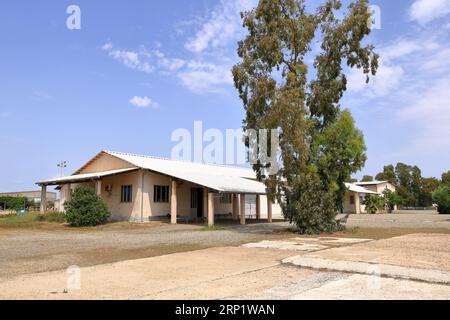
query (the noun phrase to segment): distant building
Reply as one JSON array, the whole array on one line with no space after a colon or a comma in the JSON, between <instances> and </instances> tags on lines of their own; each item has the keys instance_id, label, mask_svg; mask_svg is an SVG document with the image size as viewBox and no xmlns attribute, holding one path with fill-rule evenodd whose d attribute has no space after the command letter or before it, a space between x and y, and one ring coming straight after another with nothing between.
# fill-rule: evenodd
<instances>
[{"instance_id":1,"label":"distant building","mask_svg":"<svg viewBox=\"0 0 450 320\"><path fill-rule=\"evenodd\" d=\"M0 197L24 197L30 200L32 200L38 203L41 201L41 191L24 191L20 192L6 192L0 193ZM57 199L57 193L55 192L47 192L47 201L50 202L55 202Z\"/></svg>"},{"instance_id":2,"label":"distant building","mask_svg":"<svg viewBox=\"0 0 450 320\"><path fill-rule=\"evenodd\" d=\"M344 198L344 213L354 213L358 214L362 213L366 213L365 207L363 204L366 196L371 194L383 196L383 192L388 189L394 192L396 191L396 186L391 183L387 181L371 181L373 182L368 182L346 183L347 191Z\"/></svg>"}]
</instances>

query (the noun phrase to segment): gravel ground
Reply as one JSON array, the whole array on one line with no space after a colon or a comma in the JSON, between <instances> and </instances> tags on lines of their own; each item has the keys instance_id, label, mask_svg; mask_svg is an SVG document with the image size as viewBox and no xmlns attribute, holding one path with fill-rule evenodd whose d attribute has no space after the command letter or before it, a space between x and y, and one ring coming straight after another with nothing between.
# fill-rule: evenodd
<instances>
[{"instance_id":1,"label":"gravel ground","mask_svg":"<svg viewBox=\"0 0 450 320\"><path fill-rule=\"evenodd\" d=\"M255 224L246 226L228 226L226 230L211 231L205 230L202 226L190 225L181 225L173 226L161 223L153 223L140 225L124 223L101 229L87 229L77 230L73 229L51 230L8 230L0 234L0 279L23 274L49 271L67 268L72 265L87 266L118 261L149 257L178 252L188 251L220 246L237 246L244 243L258 241L266 239L279 239L293 234L282 232L286 228L282 225Z\"/></svg>"},{"instance_id":2,"label":"gravel ground","mask_svg":"<svg viewBox=\"0 0 450 320\"><path fill-rule=\"evenodd\" d=\"M223 224L224 230L212 231L205 230L202 226L192 225L181 225L173 226L163 223L136 224L120 223L94 229L72 229L60 227L49 227L50 229L0 229L0 279L24 274L64 269L71 265L88 266L119 261L151 257L178 252L182 252L222 246L236 246L246 243L267 240L276 240L292 237L291 233L285 232L290 224L283 222L279 222L272 224L261 223L242 226L234 224ZM353 215L349 218L348 227L378 228L437 228L450 229L450 216L422 212L421 214L361 215Z\"/></svg>"}]
</instances>

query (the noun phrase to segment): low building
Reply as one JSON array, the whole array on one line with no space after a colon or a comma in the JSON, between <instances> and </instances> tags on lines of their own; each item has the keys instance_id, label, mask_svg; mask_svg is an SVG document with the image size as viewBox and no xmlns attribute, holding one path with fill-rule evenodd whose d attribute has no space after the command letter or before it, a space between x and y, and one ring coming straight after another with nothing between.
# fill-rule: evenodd
<instances>
[{"instance_id":1,"label":"low building","mask_svg":"<svg viewBox=\"0 0 450 320\"><path fill-rule=\"evenodd\" d=\"M387 189L396 192L396 186L391 183L387 181L371 181L373 182L368 182L346 183L347 191L345 195L344 200L343 209L344 213L352 213L357 214L366 213L365 207L363 203L366 196L372 194L376 195L383 196L383 192Z\"/></svg>"},{"instance_id":2,"label":"low building","mask_svg":"<svg viewBox=\"0 0 450 320\"><path fill-rule=\"evenodd\" d=\"M38 203L41 201L41 191L23 191L19 192L2 192L0 193L0 197L21 197L26 198L31 201ZM47 192L47 201L56 202L57 200L57 193L55 192Z\"/></svg>"},{"instance_id":3,"label":"low building","mask_svg":"<svg viewBox=\"0 0 450 320\"><path fill-rule=\"evenodd\" d=\"M214 218L222 218L239 219L243 225L247 218L266 219L271 222L274 216L281 218L281 209L279 205L267 200L265 185L257 180L253 170L244 168L181 161L117 152L102 151L84 165L71 176L36 182L42 187L41 198L45 199L47 194L46 190L47 186L58 186L61 194L61 206L63 211L64 202L70 199L72 190L80 185L91 186L106 203L112 215L111 219L143 222L169 216L174 224L179 220L198 219L206 219L210 225L214 224ZM254 198L254 218L251 212L248 200Z\"/></svg>"}]
</instances>

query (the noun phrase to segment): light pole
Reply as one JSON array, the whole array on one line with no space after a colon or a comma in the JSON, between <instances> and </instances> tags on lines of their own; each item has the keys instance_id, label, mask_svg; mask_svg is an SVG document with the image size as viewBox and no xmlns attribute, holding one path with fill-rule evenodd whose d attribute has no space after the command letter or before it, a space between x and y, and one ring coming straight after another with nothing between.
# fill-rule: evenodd
<instances>
[{"instance_id":1,"label":"light pole","mask_svg":"<svg viewBox=\"0 0 450 320\"><path fill-rule=\"evenodd\" d=\"M62 161L56 165L60 168L60 177L63 177L63 172L64 168L68 167L67 166L67 162L65 161Z\"/></svg>"}]
</instances>

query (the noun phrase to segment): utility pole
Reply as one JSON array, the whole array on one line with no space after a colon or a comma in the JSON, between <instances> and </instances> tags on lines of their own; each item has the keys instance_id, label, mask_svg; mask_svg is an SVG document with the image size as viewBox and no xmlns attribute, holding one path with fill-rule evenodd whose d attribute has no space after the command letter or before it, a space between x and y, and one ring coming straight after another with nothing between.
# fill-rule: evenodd
<instances>
[{"instance_id":1,"label":"utility pole","mask_svg":"<svg viewBox=\"0 0 450 320\"><path fill-rule=\"evenodd\" d=\"M63 172L64 168L68 167L67 166L67 162L65 161L62 161L56 165L60 168L60 177L63 177Z\"/></svg>"}]
</instances>

